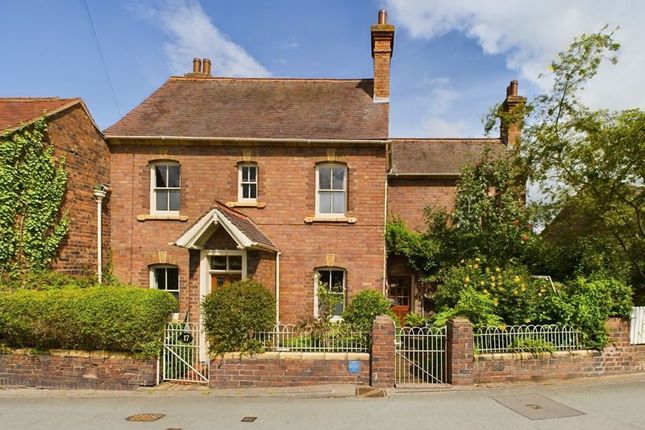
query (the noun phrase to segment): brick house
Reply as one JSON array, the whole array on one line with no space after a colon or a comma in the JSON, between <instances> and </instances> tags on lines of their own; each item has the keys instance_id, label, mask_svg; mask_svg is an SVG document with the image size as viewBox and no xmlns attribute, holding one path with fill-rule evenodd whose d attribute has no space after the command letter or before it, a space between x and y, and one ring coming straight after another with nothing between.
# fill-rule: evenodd
<instances>
[{"instance_id":1,"label":"brick house","mask_svg":"<svg viewBox=\"0 0 645 430\"><path fill-rule=\"evenodd\" d=\"M0 98L0 133L10 133L27 126L44 117L47 127L46 139L54 147L55 157L65 157L68 176L67 188L62 209L69 217L69 232L58 251L53 267L57 271L73 274L96 273L98 249L97 244L97 204L93 198L93 192L96 186L110 183L110 153L102 134L82 100L78 98L66 99L54 98ZM103 235L101 248L103 260L107 259L110 242L109 208L107 204L102 206Z\"/></svg>"},{"instance_id":2,"label":"brick house","mask_svg":"<svg viewBox=\"0 0 645 430\"><path fill-rule=\"evenodd\" d=\"M463 167L478 160L487 146L495 155L502 155L518 136L519 126L503 124L500 139L391 139L388 132L390 63L394 44L394 26L386 24L386 13L380 12L377 24L371 26L371 48L374 70L372 79L337 79L231 78L211 76L211 61L194 59L192 72L172 77L138 106L100 134L80 99L32 99L33 110L16 121L29 121L45 113L57 153L67 153L70 181L66 204L72 218L71 230L54 267L71 272L91 271L96 265L96 204L92 199L92 187L109 182L110 193L103 210L103 250L108 250L114 274L123 282L167 290L179 299L178 317L199 321L201 298L219 285L238 279L255 278L273 292L277 300L276 319L287 324L319 311L315 291L319 282L343 300L334 312L339 315L355 294L364 289L380 290L390 297L398 314L425 311L416 276L401 259L385 256L384 233L387 217L400 217L416 230L423 229L423 210L428 206L449 208L453 205L456 182ZM507 90L506 110L524 102L514 80ZM0 103L0 113L16 111L15 104L3 109Z\"/></svg>"},{"instance_id":3,"label":"brick house","mask_svg":"<svg viewBox=\"0 0 645 430\"><path fill-rule=\"evenodd\" d=\"M464 139L460 138L390 139L388 148L389 156L387 202L388 217L402 219L408 227L419 232L425 229L425 208L450 210L454 204L457 183L462 169L481 160L486 152L493 158L502 157L516 144L521 129L519 124L502 123L499 138ZM397 256L389 256L387 263L387 294L393 302L395 313L402 317L409 312L424 314L431 310L432 304L424 295L425 291L415 272L408 267L404 258ZM526 99L518 94L518 81L512 81L506 91L506 97L502 105L503 109L507 112L519 105L526 103Z\"/></svg>"}]
</instances>

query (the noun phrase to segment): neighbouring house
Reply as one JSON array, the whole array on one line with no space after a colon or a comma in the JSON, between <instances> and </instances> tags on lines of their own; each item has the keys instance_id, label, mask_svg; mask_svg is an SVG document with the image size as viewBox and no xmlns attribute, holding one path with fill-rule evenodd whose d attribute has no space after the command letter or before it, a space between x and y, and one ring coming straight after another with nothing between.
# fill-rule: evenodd
<instances>
[{"instance_id":1,"label":"neighbouring house","mask_svg":"<svg viewBox=\"0 0 645 430\"><path fill-rule=\"evenodd\" d=\"M28 127L43 117L47 126L46 140L54 147L55 157L65 157L68 176L68 181L62 209L69 217L69 231L58 251L53 266L55 270L72 274L96 273L98 252L97 215L97 204L93 198L95 187L110 183L110 153L102 134L82 100L78 98L67 99L52 97L50 98L0 98L0 133L11 133L24 127ZM110 217L108 205L102 204L103 235L101 240L103 261L107 260L110 243Z\"/></svg>"}]
</instances>

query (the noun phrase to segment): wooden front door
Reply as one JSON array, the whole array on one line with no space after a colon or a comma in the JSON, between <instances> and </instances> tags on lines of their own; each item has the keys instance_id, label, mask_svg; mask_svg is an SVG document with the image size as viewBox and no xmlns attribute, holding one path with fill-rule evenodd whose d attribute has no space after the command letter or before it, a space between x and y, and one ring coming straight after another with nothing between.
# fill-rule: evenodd
<instances>
[{"instance_id":1,"label":"wooden front door","mask_svg":"<svg viewBox=\"0 0 645 430\"><path fill-rule=\"evenodd\" d=\"M388 279L388 298L393 302L392 310L399 319L402 324L405 317L411 310L412 276L390 276Z\"/></svg>"},{"instance_id":2,"label":"wooden front door","mask_svg":"<svg viewBox=\"0 0 645 430\"><path fill-rule=\"evenodd\" d=\"M211 291L213 291L222 286L229 283L241 280L241 274L231 274L224 273L220 274L210 274L211 279L210 283Z\"/></svg>"}]
</instances>

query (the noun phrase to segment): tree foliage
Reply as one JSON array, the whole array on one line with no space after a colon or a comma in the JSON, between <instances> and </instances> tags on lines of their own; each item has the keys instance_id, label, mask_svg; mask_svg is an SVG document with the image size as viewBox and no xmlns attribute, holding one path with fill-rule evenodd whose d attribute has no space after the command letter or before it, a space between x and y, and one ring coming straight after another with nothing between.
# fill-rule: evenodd
<instances>
[{"instance_id":1,"label":"tree foliage","mask_svg":"<svg viewBox=\"0 0 645 430\"><path fill-rule=\"evenodd\" d=\"M23 274L30 270L38 271L48 268L68 230L68 218L60 210L66 189L67 179L65 168L65 159L61 158L57 163L54 159L53 147L46 142L46 126L43 119L32 125L0 137L0 272L16 274Z\"/></svg>"},{"instance_id":2,"label":"tree foliage","mask_svg":"<svg viewBox=\"0 0 645 430\"><path fill-rule=\"evenodd\" d=\"M589 223L596 225L595 238L588 236L585 244L591 248L580 257L587 260L601 259L608 248L619 251L623 260L630 263L633 283L642 285L645 274L645 233L643 216L645 197L643 191L645 171L645 112L635 109L616 111L591 109L582 103L581 98L584 88L597 73L604 60L615 64L620 46L615 40L613 32L606 28L599 32L581 36L573 41L568 50L560 53L550 66L553 85L551 91L532 100L526 107L520 154L530 180L539 186L544 196L542 207L548 220L568 207L569 214L576 209ZM560 230L567 224L567 220L560 217ZM572 220L567 226L574 231L577 227ZM497 117L503 118L504 113L497 108Z\"/></svg>"}]
</instances>

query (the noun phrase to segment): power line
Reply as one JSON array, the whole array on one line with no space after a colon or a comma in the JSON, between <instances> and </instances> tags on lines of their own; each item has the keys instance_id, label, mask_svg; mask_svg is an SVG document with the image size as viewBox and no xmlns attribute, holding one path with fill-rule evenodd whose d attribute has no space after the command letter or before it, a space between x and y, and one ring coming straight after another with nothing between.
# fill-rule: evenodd
<instances>
[{"instance_id":1,"label":"power line","mask_svg":"<svg viewBox=\"0 0 645 430\"><path fill-rule=\"evenodd\" d=\"M107 65L100 42L99 41L91 15L91 13L86 0L82 0L83 4L85 8L92 32L93 32L94 37L105 72L108 83L112 96L114 102L120 118L122 115L121 110L119 106L115 92Z\"/></svg>"}]
</instances>

